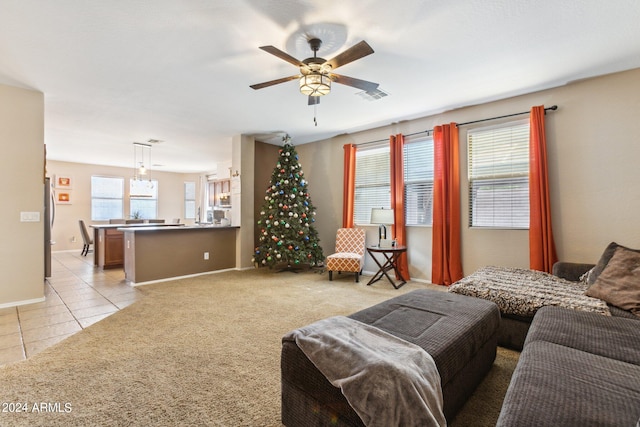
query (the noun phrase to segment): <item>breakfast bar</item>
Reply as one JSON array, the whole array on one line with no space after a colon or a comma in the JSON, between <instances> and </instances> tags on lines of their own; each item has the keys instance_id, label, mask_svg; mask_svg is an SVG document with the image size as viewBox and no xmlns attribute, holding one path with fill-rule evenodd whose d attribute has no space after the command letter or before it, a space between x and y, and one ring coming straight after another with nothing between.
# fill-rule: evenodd
<instances>
[{"instance_id":1,"label":"breakfast bar","mask_svg":"<svg viewBox=\"0 0 640 427\"><path fill-rule=\"evenodd\" d=\"M239 227L227 226L183 226L181 227L131 227L119 228L124 234L124 261L125 279L134 286L148 282L158 281L234 268L236 264L235 256L236 236Z\"/></svg>"},{"instance_id":2,"label":"breakfast bar","mask_svg":"<svg viewBox=\"0 0 640 427\"><path fill-rule=\"evenodd\" d=\"M124 263L124 237L122 228L138 227L142 228L155 227L181 227L185 224L165 223L142 223L128 224L120 223L118 224L94 224L90 226L94 231L94 265L102 269L119 268L123 267Z\"/></svg>"}]
</instances>

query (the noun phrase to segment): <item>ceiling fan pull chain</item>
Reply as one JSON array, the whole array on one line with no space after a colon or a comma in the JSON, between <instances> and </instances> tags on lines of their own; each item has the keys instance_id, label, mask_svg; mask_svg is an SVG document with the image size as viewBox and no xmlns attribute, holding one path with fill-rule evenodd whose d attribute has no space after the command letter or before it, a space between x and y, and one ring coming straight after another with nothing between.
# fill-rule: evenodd
<instances>
[{"instance_id":1,"label":"ceiling fan pull chain","mask_svg":"<svg viewBox=\"0 0 640 427\"><path fill-rule=\"evenodd\" d=\"M315 104L314 107L314 123L317 128L318 123L317 122L317 104Z\"/></svg>"}]
</instances>

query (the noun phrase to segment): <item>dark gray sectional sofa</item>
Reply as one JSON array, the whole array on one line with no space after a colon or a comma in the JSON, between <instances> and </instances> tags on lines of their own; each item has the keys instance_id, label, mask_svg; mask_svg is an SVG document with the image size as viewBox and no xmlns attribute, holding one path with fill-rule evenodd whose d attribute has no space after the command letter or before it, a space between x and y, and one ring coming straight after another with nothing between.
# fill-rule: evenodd
<instances>
[{"instance_id":1,"label":"dark gray sectional sofa","mask_svg":"<svg viewBox=\"0 0 640 427\"><path fill-rule=\"evenodd\" d=\"M584 294L606 301L612 315L546 305L529 317L501 319L497 304L483 299L454 293L422 290L399 296L351 315L352 319L377 327L393 335L420 346L432 356L441 375L445 416L450 422L491 367L501 338L511 346L523 348L503 403L497 427L554 426L640 427L640 280L640 251L610 243L598 264L555 263L553 274L569 281L585 281L589 286ZM281 361L282 385L282 422L288 426L359 426L363 425L338 388L331 385L299 348L294 340L284 337Z\"/></svg>"},{"instance_id":2,"label":"dark gray sectional sofa","mask_svg":"<svg viewBox=\"0 0 640 427\"><path fill-rule=\"evenodd\" d=\"M635 427L640 420L640 320L620 317L609 317L596 314L555 307L543 307L536 313L530 328L517 366L508 389L497 425L503 427L534 426L623 426Z\"/></svg>"},{"instance_id":3,"label":"dark gray sectional sofa","mask_svg":"<svg viewBox=\"0 0 640 427\"><path fill-rule=\"evenodd\" d=\"M538 310L529 327L522 352L508 389L497 425L501 427L548 426L640 426L640 318L629 311L610 305L612 316L608 316L556 307L544 307ZM593 264L557 263L553 272L560 277L576 281L586 272L594 268Z\"/></svg>"}]
</instances>

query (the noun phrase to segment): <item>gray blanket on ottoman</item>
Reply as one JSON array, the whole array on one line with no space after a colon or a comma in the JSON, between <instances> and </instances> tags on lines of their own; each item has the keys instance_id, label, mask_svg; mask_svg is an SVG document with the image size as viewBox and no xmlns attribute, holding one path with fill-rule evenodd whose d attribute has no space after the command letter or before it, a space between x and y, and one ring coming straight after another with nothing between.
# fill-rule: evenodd
<instances>
[{"instance_id":1,"label":"gray blanket on ottoman","mask_svg":"<svg viewBox=\"0 0 640 427\"><path fill-rule=\"evenodd\" d=\"M341 388L343 394L366 426L447 426L442 407L443 401L440 376L432 357L422 348L374 327L343 316L334 316L290 332L285 338L292 338L307 357L329 381L333 385Z\"/></svg>"}]
</instances>

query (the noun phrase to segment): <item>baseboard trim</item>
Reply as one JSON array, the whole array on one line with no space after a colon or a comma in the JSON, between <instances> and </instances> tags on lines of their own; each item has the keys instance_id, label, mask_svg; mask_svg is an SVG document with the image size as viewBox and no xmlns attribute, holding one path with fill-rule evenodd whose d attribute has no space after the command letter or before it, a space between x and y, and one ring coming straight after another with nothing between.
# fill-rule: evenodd
<instances>
[{"instance_id":1,"label":"baseboard trim","mask_svg":"<svg viewBox=\"0 0 640 427\"><path fill-rule=\"evenodd\" d=\"M38 298L18 301L0 304L0 309L7 308L15 307L25 305L43 302L46 300L44 296L40 298Z\"/></svg>"},{"instance_id":2,"label":"baseboard trim","mask_svg":"<svg viewBox=\"0 0 640 427\"><path fill-rule=\"evenodd\" d=\"M429 280L425 279L421 279L415 278L411 277L413 278L410 278L410 281L415 282L426 284L434 284ZM377 273L375 272L377 271L365 271L367 270L363 271L363 275L372 276ZM393 274L393 272L391 272L387 274Z\"/></svg>"},{"instance_id":3,"label":"baseboard trim","mask_svg":"<svg viewBox=\"0 0 640 427\"><path fill-rule=\"evenodd\" d=\"M235 271L237 268L227 268L229 269L224 269L193 274L159 279L142 282L135 282L127 281L128 284L134 287L151 284L183 279L187 278L191 278L205 275L209 275L221 273L231 271Z\"/></svg>"}]
</instances>

